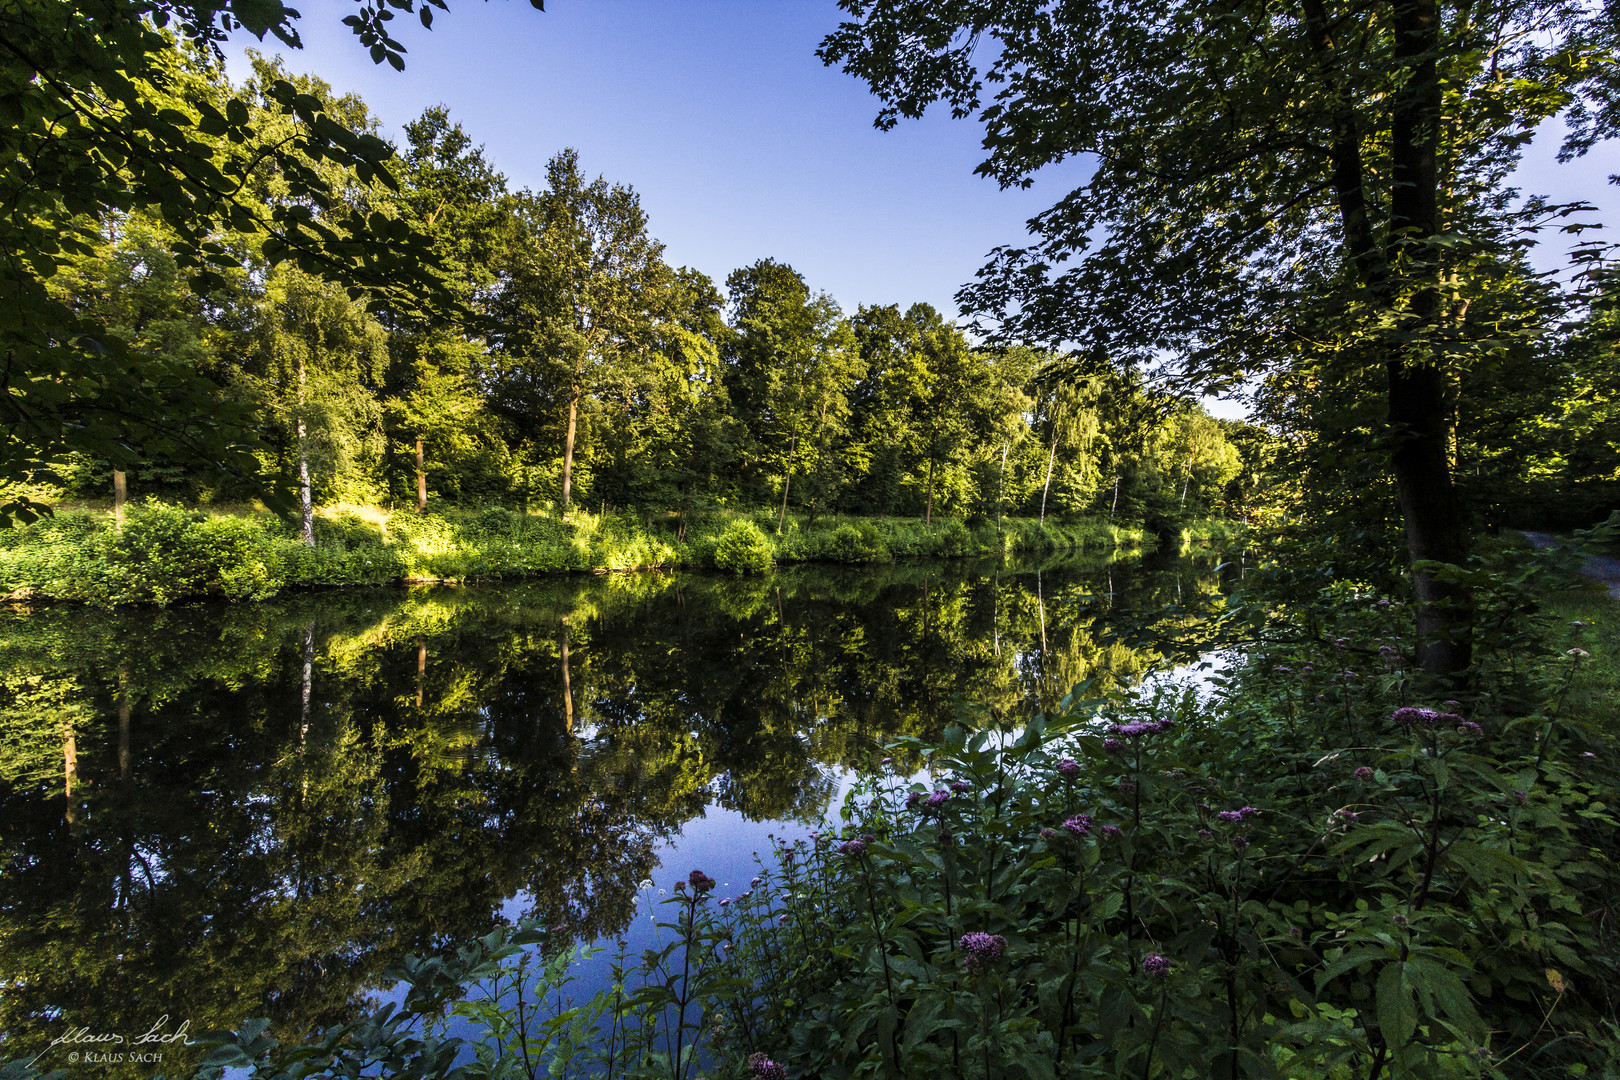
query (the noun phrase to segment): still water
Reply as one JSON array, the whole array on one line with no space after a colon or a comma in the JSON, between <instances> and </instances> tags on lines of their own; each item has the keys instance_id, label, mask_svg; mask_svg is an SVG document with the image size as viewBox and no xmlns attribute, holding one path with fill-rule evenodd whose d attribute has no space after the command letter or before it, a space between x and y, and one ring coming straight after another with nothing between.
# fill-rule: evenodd
<instances>
[{"instance_id":1,"label":"still water","mask_svg":"<svg viewBox=\"0 0 1620 1080\"><path fill-rule=\"evenodd\" d=\"M937 736L951 720L1004 724L1053 707L1080 682L1127 683L1186 658L1169 645L1220 602L1215 555L1130 562L1072 559L1040 566L923 561L857 569L799 567L744 581L697 574L578 576L478 588L345 590L297 595L266 604L99 612L64 607L0 614L0 1060L33 1056L70 1027L138 1035L163 1015L198 1032L265 1015L282 1038L346 1020L389 983L384 973L403 958L468 940L501 919L534 916L582 941L617 938L647 909L636 885L704 868L727 884L745 879L768 834L793 835L812 827L854 773L875 767L895 735ZM171 1050L162 1065L128 1072L182 1072L187 1052Z\"/></svg>"}]
</instances>

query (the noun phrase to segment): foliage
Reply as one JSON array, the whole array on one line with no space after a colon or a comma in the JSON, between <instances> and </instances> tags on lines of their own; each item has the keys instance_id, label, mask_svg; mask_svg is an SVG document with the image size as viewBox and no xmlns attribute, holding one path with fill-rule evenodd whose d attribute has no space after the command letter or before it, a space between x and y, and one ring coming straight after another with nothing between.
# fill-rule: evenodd
<instances>
[{"instance_id":1,"label":"foliage","mask_svg":"<svg viewBox=\"0 0 1620 1080\"><path fill-rule=\"evenodd\" d=\"M987 156L977 170L1007 186L1027 186L1041 168L1081 153L1097 156L1083 183L1030 223L1031 243L999 248L958 300L1004 343L1073 342L1090 361L1157 363L1174 384L1227 390L1248 377L1268 375L1295 409L1296 431L1319 436L1384 483L1347 502L1353 511L1392 513L1398 500L1427 671L1458 673L1468 668L1474 615L1468 588L1436 567L1465 563L1473 536L1454 462L1458 429L1487 427L1458 417L1461 382L1551 328L1541 288L1525 287L1524 251L1533 232L1588 208L1516 198L1508 177L1538 126L1561 113L1573 122L1565 159L1613 133L1614 23L1608 12L1554 0L1489 8L1430 0L1308 3L1281 13L1268 2L1238 2L1212 14L1200 3L1171 4L1159 19L1142 20L1136 4L1109 0L1049 5L1000 0L941 8L924 0L842 0L849 19L823 41L818 55L865 81L882 102L876 125L885 129L937 102L983 125ZM1582 419L1606 424L1608 407L1601 390L1581 400ZM1596 262L1601 246L1584 243L1578 258Z\"/></svg>"},{"instance_id":2,"label":"foliage","mask_svg":"<svg viewBox=\"0 0 1620 1080\"><path fill-rule=\"evenodd\" d=\"M715 550L714 565L721 570L738 574L767 572L773 564L771 543L756 524L743 518L733 523L722 536Z\"/></svg>"},{"instance_id":3,"label":"foliage","mask_svg":"<svg viewBox=\"0 0 1620 1080\"><path fill-rule=\"evenodd\" d=\"M4 145L5 248L16 255L2 271L9 317L0 331L9 361L0 405L6 419L3 481L25 481L74 451L112 459L120 465L163 454L252 473L244 442L252 424L241 411L220 408L214 388L184 363L120 334L117 320L53 296L51 279L97 249L101 229L114 229L129 214L161 218L175 267L191 275L199 297L218 290L242 267L242 241L251 237L264 258L393 297L401 306L443 295L426 261L426 237L365 200L344 200L329 182L331 171L347 172L365 187L393 187L389 144L330 115L323 100L283 77L265 83L263 109L256 111L226 87L215 63L217 46L239 28L297 46L296 11L283 5L122 0L85 6L26 1L0 12L0 36L8 43L0 67L7 105L0 135ZM351 24L371 48L374 61L400 65L404 46L378 28L392 13L367 3ZM279 177L281 199L262 200L256 182L268 173ZM32 518L39 508L9 498L0 512Z\"/></svg>"}]
</instances>

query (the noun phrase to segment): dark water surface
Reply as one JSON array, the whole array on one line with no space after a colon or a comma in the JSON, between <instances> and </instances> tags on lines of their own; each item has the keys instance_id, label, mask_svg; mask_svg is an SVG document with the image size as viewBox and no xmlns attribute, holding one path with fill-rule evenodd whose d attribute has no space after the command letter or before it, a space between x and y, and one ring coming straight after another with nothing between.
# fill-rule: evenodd
<instances>
[{"instance_id":1,"label":"dark water surface","mask_svg":"<svg viewBox=\"0 0 1620 1080\"><path fill-rule=\"evenodd\" d=\"M1214 555L1131 562L1069 561L1026 567L960 562L907 563L856 569L801 567L746 581L692 574L578 576L498 587L313 592L264 604L108 612L55 608L0 614L0 1059L33 1056L70 1029L138 1036L164 1015L196 1032L266 1015L283 1038L350 1018L405 954L432 951L486 932L497 919L534 915L584 941L616 937L647 910L637 885L703 867L737 892L766 836L810 828L853 772L874 767L895 735L937 736L951 719L1008 722L1052 706L1082 680L1129 681L1171 663L1162 636L1219 602ZM125 1074L183 1071L191 1053L171 1046L162 1065L122 1065Z\"/></svg>"}]
</instances>

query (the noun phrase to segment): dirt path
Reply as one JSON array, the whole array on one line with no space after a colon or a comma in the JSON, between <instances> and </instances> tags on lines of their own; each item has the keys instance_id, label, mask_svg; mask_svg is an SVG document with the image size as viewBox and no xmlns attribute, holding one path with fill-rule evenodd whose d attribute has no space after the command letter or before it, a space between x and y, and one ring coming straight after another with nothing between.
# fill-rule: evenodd
<instances>
[{"instance_id":1,"label":"dirt path","mask_svg":"<svg viewBox=\"0 0 1620 1080\"><path fill-rule=\"evenodd\" d=\"M1620 599L1620 558L1584 555L1581 573L1607 586L1611 596ZM1568 545L1566 539L1549 534L1536 532L1524 532L1523 534L1537 550Z\"/></svg>"}]
</instances>

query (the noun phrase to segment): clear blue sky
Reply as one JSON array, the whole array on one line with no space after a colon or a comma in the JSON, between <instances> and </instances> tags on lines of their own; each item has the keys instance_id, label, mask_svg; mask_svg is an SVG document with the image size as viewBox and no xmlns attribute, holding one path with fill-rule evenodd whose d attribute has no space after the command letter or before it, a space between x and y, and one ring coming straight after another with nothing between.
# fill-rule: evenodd
<instances>
[{"instance_id":1,"label":"clear blue sky","mask_svg":"<svg viewBox=\"0 0 1620 1080\"><path fill-rule=\"evenodd\" d=\"M542 186L547 159L563 147L577 148L585 171L634 186L672 263L694 266L721 283L730 271L767 256L789 263L851 312L857 304L928 302L954 316L952 296L996 245L1021 238L1025 220L1066 191L1061 170L1030 191L1004 191L971 172L980 158L977 128L942 114L883 133L871 127L878 104L857 81L821 64L813 50L841 15L832 0L661 0L549 0L542 14L522 0L452 1L450 13L437 12L431 33L401 16L394 24L409 50L405 72L375 66L339 19L353 7L342 0L319 0L300 5L303 51L279 49L291 69L316 73L340 91L358 91L397 139L401 124L442 102L515 186Z\"/></svg>"},{"instance_id":2,"label":"clear blue sky","mask_svg":"<svg viewBox=\"0 0 1620 1080\"><path fill-rule=\"evenodd\" d=\"M292 70L315 72L340 91L358 91L396 139L402 124L442 102L516 187L542 185L546 161L562 147L577 148L586 171L635 186L671 262L701 269L721 284L731 270L767 256L792 264L815 289L827 291L849 312L859 303L930 303L948 315L957 314L952 297L995 245L1020 241L1026 218L1051 204L1083 175L1080 161L1046 171L1029 191L1003 190L971 172L981 157L978 126L938 111L885 133L871 127L878 105L861 83L820 63L813 50L842 15L832 0L549 0L543 14L523 0L452 0L450 13L437 12L431 33L403 15L393 23L409 50L405 72L374 64L340 20L354 8L347 0L308 0L300 5L303 51L281 50ZM1608 209L1620 204L1606 179L1620 169L1620 153L1610 146L1582 162L1559 166L1548 141L1532 149L1520 177L1524 187L1560 198L1584 198ZM1559 266L1562 256L1545 250L1535 260L1544 270Z\"/></svg>"}]
</instances>

